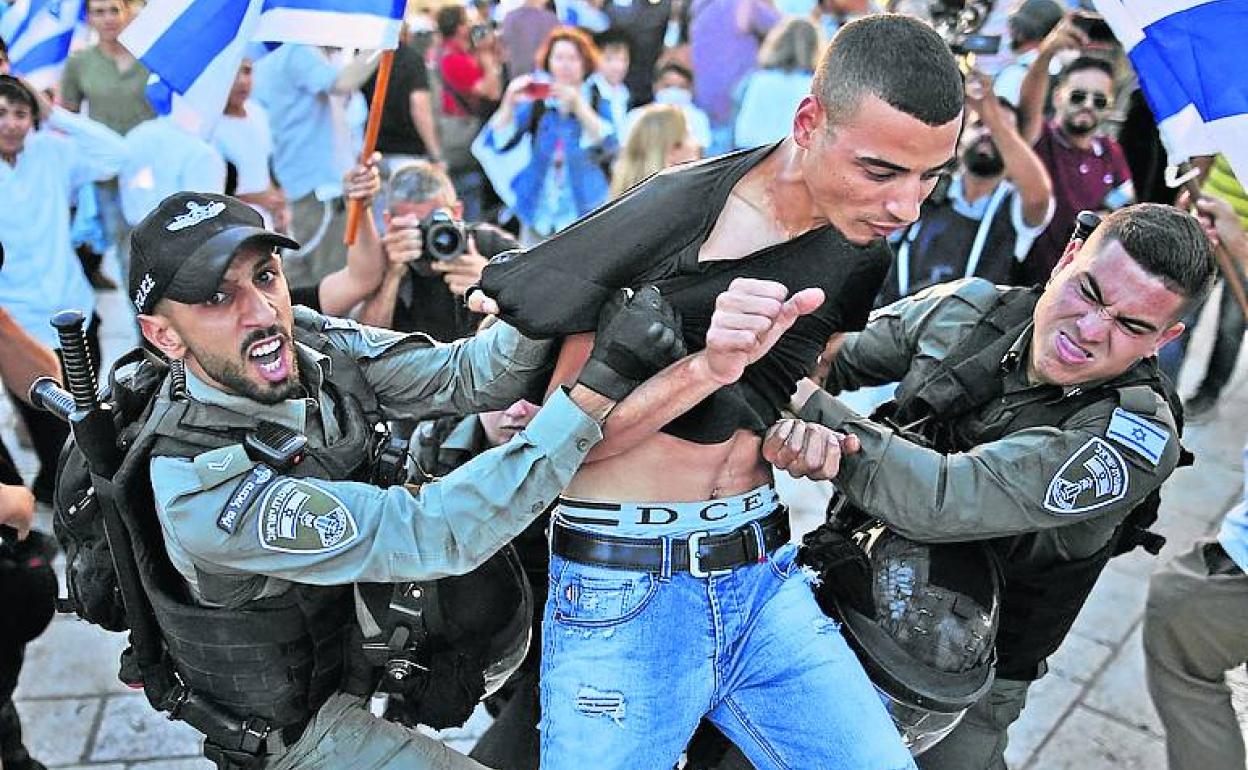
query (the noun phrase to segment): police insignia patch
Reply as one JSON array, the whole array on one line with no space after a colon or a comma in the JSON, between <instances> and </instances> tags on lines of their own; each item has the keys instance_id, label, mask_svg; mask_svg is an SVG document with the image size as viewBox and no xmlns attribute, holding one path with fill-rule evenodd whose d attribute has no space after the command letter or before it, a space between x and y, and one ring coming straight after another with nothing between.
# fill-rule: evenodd
<instances>
[{"instance_id":1,"label":"police insignia patch","mask_svg":"<svg viewBox=\"0 0 1248 770\"><path fill-rule=\"evenodd\" d=\"M261 504L257 524L260 545L265 549L288 553L324 553L340 549L355 541L359 534L355 519L340 500L330 493L306 481L293 479L286 479L275 485L267 492Z\"/></svg>"},{"instance_id":2,"label":"police insignia patch","mask_svg":"<svg viewBox=\"0 0 1248 770\"><path fill-rule=\"evenodd\" d=\"M1120 453L1110 444L1099 438L1092 438L1072 455L1055 474L1048 487L1043 506L1052 512L1065 515L1086 513L1111 504L1125 498L1128 486L1128 469Z\"/></svg>"}]
</instances>

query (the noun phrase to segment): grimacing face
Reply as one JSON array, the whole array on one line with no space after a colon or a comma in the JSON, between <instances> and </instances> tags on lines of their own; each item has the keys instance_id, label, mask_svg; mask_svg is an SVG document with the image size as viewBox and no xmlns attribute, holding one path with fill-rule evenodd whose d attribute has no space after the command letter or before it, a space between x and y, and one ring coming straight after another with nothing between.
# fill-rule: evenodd
<instances>
[{"instance_id":1,"label":"grimacing face","mask_svg":"<svg viewBox=\"0 0 1248 770\"><path fill-rule=\"evenodd\" d=\"M1074 243L1064 252L1035 308L1033 337L1029 354L1028 375L1036 382L1066 386L1102 381L1120 375L1144 357L1153 356L1165 344L1182 333L1185 325L1177 321L1186 298L1165 286L1160 278L1145 271L1116 239L1084 247Z\"/></svg>"},{"instance_id":2,"label":"grimacing face","mask_svg":"<svg viewBox=\"0 0 1248 770\"><path fill-rule=\"evenodd\" d=\"M201 379L222 391L271 405L295 396L300 390L293 340L293 317L289 292L278 255L267 245L246 244L238 250L217 291L208 301L192 305L163 299L153 314L139 316L145 337L171 358L183 358L188 369Z\"/></svg>"},{"instance_id":3,"label":"grimacing face","mask_svg":"<svg viewBox=\"0 0 1248 770\"><path fill-rule=\"evenodd\" d=\"M794 117L794 139L806 152L801 167L816 212L830 221L850 242L862 245L887 236L917 220L921 204L931 192L941 175L956 167L955 151L962 122L960 115L942 126L932 126L895 108L873 95L866 95L855 112L837 125L830 125L825 110L816 97L806 96Z\"/></svg>"}]
</instances>

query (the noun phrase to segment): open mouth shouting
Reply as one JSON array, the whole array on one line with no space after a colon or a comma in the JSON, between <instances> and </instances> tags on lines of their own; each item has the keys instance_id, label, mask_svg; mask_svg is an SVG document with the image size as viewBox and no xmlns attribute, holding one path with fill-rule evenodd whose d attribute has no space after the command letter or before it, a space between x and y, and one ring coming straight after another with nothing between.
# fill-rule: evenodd
<instances>
[{"instance_id":1,"label":"open mouth shouting","mask_svg":"<svg viewBox=\"0 0 1248 770\"><path fill-rule=\"evenodd\" d=\"M279 333L264 338L246 347L246 359L257 371L261 379L274 384L284 382L291 375L290 358L290 345L285 336Z\"/></svg>"}]
</instances>

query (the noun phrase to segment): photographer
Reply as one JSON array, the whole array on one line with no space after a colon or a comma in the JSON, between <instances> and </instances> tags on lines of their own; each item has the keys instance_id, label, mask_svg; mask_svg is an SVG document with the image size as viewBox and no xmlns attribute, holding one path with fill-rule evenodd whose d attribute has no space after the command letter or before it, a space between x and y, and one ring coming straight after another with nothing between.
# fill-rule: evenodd
<instances>
[{"instance_id":1,"label":"photographer","mask_svg":"<svg viewBox=\"0 0 1248 770\"><path fill-rule=\"evenodd\" d=\"M386 234L373 248L382 248L388 268L379 288L362 306L359 319L364 323L404 331L420 331L446 341L472 336L482 316L469 311L460 300L467 288L478 282L486 261L498 253L518 247L518 243L503 231L490 225L462 223L463 206L448 175L438 167L425 161L414 161L394 169L387 188Z\"/></svg>"},{"instance_id":2,"label":"photographer","mask_svg":"<svg viewBox=\"0 0 1248 770\"><path fill-rule=\"evenodd\" d=\"M1059 261L1079 210L1112 211L1136 200L1130 169L1120 144L1099 128L1114 106L1115 81L1112 63L1097 54L1109 51L1102 20L1090 15L1071 13L1044 38L1022 84L1019 103L1020 131L1042 160L1053 182L1056 210L1047 229L1038 238L1023 265L1023 283L1043 283ZM1050 64L1061 51L1077 50L1080 55L1062 69L1052 93L1054 115L1051 121L1044 121L1044 102L1048 89Z\"/></svg>"}]
</instances>

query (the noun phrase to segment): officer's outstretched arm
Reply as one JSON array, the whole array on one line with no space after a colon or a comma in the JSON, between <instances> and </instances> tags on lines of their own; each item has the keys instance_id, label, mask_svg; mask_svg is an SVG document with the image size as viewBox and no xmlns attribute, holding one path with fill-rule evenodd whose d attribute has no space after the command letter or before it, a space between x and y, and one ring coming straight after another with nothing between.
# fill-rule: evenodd
<instances>
[{"instance_id":1,"label":"officer's outstretched arm","mask_svg":"<svg viewBox=\"0 0 1248 770\"><path fill-rule=\"evenodd\" d=\"M1065 427L1030 427L963 453L944 454L911 442L885 426L862 417L824 391L814 391L798 416L802 419L857 438L861 451L841 457L836 483L854 504L911 539L937 541L985 539L1068 525L1091 518L1124 516L1164 481L1177 465L1179 449L1168 413L1148 418L1105 403L1093 405L1068 420Z\"/></svg>"},{"instance_id":2,"label":"officer's outstretched arm","mask_svg":"<svg viewBox=\"0 0 1248 770\"><path fill-rule=\"evenodd\" d=\"M617 398L623 398L640 382L671 361L670 345L677 339L664 303L640 291L636 302L626 303L598 332L604 352L570 391L556 391L526 428L508 442L477 457L436 482L418 488L392 487L385 489L362 483L283 476L251 459L239 444L200 454L192 460L155 456L150 466L158 512L174 563L186 568L187 556L197 569L182 571L192 581L203 571L268 575L302 583L329 584L430 579L471 570L524 530L557 497L602 435L600 424Z\"/></svg>"}]
</instances>

